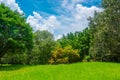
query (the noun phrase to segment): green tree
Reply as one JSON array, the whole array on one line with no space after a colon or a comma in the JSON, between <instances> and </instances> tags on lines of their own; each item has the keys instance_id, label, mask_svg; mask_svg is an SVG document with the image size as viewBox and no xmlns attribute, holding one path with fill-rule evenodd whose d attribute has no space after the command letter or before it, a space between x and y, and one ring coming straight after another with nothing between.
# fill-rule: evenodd
<instances>
[{"instance_id":1,"label":"green tree","mask_svg":"<svg viewBox=\"0 0 120 80\"><path fill-rule=\"evenodd\" d=\"M34 64L44 64L48 63L48 61L51 56L51 51L54 49L55 45L53 34L49 33L51 32L45 31L38 31L40 30L37 31L33 34L35 34L34 45L34 47L32 51L31 58L30 56L31 62L29 63Z\"/></svg>"},{"instance_id":2,"label":"green tree","mask_svg":"<svg viewBox=\"0 0 120 80\"><path fill-rule=\"evenodd\" d=\"M103 44L104 40L102 39L104 39L102 33L103 32L102 28L103 24L102 26L103 21L102 23L103 19L102 21L102 13L99 13L95 12L94 17L95 18L89 18L90 22L89 24L90 28L90 32L91 36L89 37L91 37L90 41L91 39L90 46L90 55L93 59L94 57L94 60L101 60L101 56L99 56L103 53L102 50L104 50L104 45L103 47L104 43Z\"/></svg>"},{"instance_id":3,"label":"green tree","mask_svg":"<svg viewBox=\"0 0 120 80\"><path fill-rule=\"evenodd\" d=\"M90 26L92 34L91 45L90 52L92 56L95 59L93 60L105 61L103 60L107 61L111 61L120 62L120 49L119 51L120 45L120 0L103 0L102 3L103 1L102 5L103 4L104 11L101 13L96 14L94 18L90 20Z\"/></svg>"},{"instance_id":4,"label":"green tree","mask_svg":"<svg viewBox=\"0 0 120 80\"><path fill-rule=\"evenodd\" d=\"M85 29L81 32L69 33L65 36L64 36L59 40L58 41L61 45L63 48L69 45L72 46L73 49L78 49L80 56L80 61L81 61L86 57L84 56L88 56L89 55L90 41L90 33L88 28Z\"/></svg>"},{"instance_id":5,"label":"green tree","mask_svg":"<svg viewBox=\"0 0 120 80\"><path fill-rule=\"evenodd\" d=\"M3 4L0 4L0 58L4 56L7 53L12 53L12 55L14 55L13 53L22 53L30 51L32 47L33 43L33 35L31 27L30 28L29 24L27 24L25 19L22 15L15 11L9 10L11 9L7 7Z\"/></svg>"}]
</instances>

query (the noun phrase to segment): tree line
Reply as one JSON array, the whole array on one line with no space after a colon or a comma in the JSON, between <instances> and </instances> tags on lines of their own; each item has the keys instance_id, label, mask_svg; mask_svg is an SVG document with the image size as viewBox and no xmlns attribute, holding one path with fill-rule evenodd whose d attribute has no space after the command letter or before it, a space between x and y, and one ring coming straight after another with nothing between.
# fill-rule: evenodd
<instances>
[{"instance_id":1,"label":"tree line","mask_svg":"<svg viewBox=\"0 0 120 80\"><path fill-rule=\"evenodd\" d=\"M20 14L16 11L11 10L3 4L0 4L0 62L6 64L52 64L69 63L87 61L99 61L104 62L102 61L111 62L120 62L120 12L120 0L102 0L102 4L103 12L96 12L94 13L94 17L90 17L88 18L89 22L89 27L85 29L82 31L78 31L74 33L69 33L56 41L55 42L53 34L47 31L48 30L42 31L39 30L35 32L34 33L31 27L26 21L24 15Z\"/></svg>"}]
</instances>

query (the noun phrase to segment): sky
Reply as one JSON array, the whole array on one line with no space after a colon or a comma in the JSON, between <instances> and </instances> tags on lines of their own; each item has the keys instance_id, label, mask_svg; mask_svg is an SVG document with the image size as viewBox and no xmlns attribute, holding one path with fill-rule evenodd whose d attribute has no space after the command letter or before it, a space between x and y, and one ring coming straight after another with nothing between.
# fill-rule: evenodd
<instances>
[{"instance_id":1,"label":"sky","mask_svg":"<svg viewBox=\"0 0 120 80\"><path fill-rule=\"evenodd\" d=\"M11 8L9 9L16 10L21 14L24 14L26 18L26 22L30 24L34 31L41 30L47 30L53 34L54 34L56 40L62 37L63 34L65 34L65 35L70 32L81 31L87 27L88 27L88 23L89 23L87 19L91 16L92 18L94 15L94 11L100 12L104 10L100 7L101 5L101 0L0 0L0 3L4 3L7 6Z\"/></svg>"}]
</instances>

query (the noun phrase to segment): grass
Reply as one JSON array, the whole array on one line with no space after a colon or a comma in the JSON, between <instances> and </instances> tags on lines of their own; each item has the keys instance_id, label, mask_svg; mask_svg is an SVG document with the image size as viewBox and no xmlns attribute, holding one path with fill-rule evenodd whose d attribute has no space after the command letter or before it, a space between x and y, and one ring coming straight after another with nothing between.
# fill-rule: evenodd
<instances>
[{"instance_id":1,"label":"grass","mask_svg":"<svg viewBox=\"0 0 120 80\"><path fill-rule=\"evenodd\" d=\"M80 63L70 64L64 65L66 64L56 65L36 65L32 66L26 65L22 66L24 65L8 65L1 67L0 68L0 80L120 80L120 64L114 63L97 63L91 62L93 63Z\"/></svg>"}]
</instances>

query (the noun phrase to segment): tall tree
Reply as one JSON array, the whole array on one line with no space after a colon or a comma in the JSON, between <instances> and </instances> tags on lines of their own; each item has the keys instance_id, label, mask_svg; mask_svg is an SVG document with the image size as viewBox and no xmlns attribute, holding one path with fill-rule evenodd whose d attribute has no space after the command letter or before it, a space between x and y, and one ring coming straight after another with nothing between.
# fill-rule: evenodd
<instances>
[{"instance_id":1,"label":"tall tree","mask_svg":"<svg viewBox=\"0 0 120 80\"><path fill-rule=\"evenodd\" d=\"M34 47L30 58L31 60L31 62L29 63L34 64L44 64L48 63L48 61L51 56L51 52L55 46L55 44L53 34L52 34L49 32L45 30L46 31L38 31L40 30L37 31L33 34L35 34L34 45Z\"/></svg>"},{"instance_id":2,"label":"tall tree","mask_svg":"<svg viewBox=\"0 0 120 80\"><path fill-rule=\"evenodd\" d=\"M7 7L3 4L0 4L0 58L4 56L4 54L9 53L22 53L26 51L30 51L32 47L33 43L33 35L31 27L30 27L28 23L27 25L25 18L20 14L16 11L9 10L11 9Z\"/></svg>"},{"instance_id":3,"label":"tall tree","mask_svg":"<svg viewBox=\"0 0 120 80\"><path fill-rule=\"evenodd\" d=\"M108 61L112 61L119 62L120 54L119 47L120 49L120 0L103 0L102 2L104 10L102 13L96 14L94 18L90 20L90 26L92 34L91 45L90 52L92 56L92 57L96 60L104 61L102 60Z\"/></svg>"}]
</instances>

